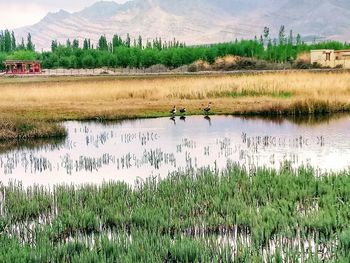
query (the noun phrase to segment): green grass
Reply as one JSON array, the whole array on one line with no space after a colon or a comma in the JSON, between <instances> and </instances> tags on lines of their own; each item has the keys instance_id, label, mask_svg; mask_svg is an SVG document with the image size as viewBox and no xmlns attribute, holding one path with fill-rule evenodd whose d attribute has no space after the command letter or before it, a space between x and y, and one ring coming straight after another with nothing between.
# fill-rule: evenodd
<instances>
[{"instance_id":1,"label":"green grass","mask_svg":"<svg viewBox=\"0 0 350 263\"><path fill-rule=\"evenodd\" d=\"M232 167L221 174L206 170L185 174L175 174L162 181L151 179L133 188L123 183L109 183L102 186L85 186L81 188L70 186L58 186L51 190L41 187L23 188L17 184L0 187L0 200L4 200L0 220L0 248L0 257L7 262L187 262L262 262L264 249L268 253L269 262L279 262L282 257L294 262L301 257L308 262L322 262L321 256L326 256L329 261L337 262L342 260L348 262L350 254L350 172L345 172L317 177L312 169L302 169L292 172L287 166L280 171L261 169L248 173L238 167ZM329 255L319 255L310 251L306 253L306 243L313 241L319 249L325 245L329 250ZM227 241L229 236L238 249L234 251ZM219 237L226 237L226 242L219 242ZM275 239L276 251L270 245ZM299 240L301 245L300 249L294 245ZM249 242L244 241L243 237L248 238ZM239 238L234 240L236 233ZM285 244L281 246L282 238Z\"/></svg>"},{"instance_id":2,"label":"green grass","mask_svg":"<svg viewBox=\"0 0 350 263\"><path fill-rule=\"evenodd\" d=\"M226 91L216 91L210 92L207 96L210 98L228 98L251 97L262 97L266 96L269 97L285 99L291 98L295 95L291 92L287 91L278 91L274 92L263 90L252 90L254 89L249 90L243 89L244 90Z\"/></svg>"}]
</instances>

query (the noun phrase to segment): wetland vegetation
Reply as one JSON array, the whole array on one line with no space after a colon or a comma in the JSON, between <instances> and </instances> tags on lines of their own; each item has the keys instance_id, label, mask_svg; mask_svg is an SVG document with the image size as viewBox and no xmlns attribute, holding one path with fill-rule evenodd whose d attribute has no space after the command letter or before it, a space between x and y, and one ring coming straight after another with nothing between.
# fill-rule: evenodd
<instances>
[{"instance_id":1,"label":"wetland vegetation","mask_svg":"<svg viewBox=\"0 0 350 263\"><path fill-rule=\"evenodd\" d=\"M137 117L154 117L167 116L170 109L173 105L186 107L190 115L203 113L203 106L207 105L209 101L213 101L213 114L263 114L286 115L328 113L348 111L350 104L350 72L282 72L277 73L232 75L196 76L185 76L87 77L36 78L24 79L0 79L0 86L1 96L0 101L1 117L22 116L30 120L34 119L50 121L96 119L121 119Z\"/></svg>"},{"instance_id":2,"label":"wetland vegetation","mask_svg":"<svg viewBox=\"0 0 350 263\"><path fill-rule=\"evenodd\" d=\"M69 186L56 186L50 189L43 186L24 187L19 181L0 186L0 247L7 248L0 251L0 258L7 262L21 261L26 262L108 262L112 261L135 262L267 262L297 261L301 259L307 262L348 262L350 253L349 190L350 180L349 171L321 175L310 168L295 170L287 163L280 171L258 168L247 171L242 167L232 166L221 172L209 169L191 170L175 173L163 180L154 177L145 182L140 180L135 188L125 183L112 182L101 185ZM60 122L67 120L119 120L123 119L168 116L173 104L187 108L189 116L203 114L203 109L211 100L213 114L227 114L292 116L344 112L350 110L350 74L346 72L283 72L277 73L239 75L136 77L46 78L0 79L0 116L2 121L0 133L7 142L11 139L16 143L19 139L64 136L66 132ZM42 159L37 160L28 155L26 160L33 161L35 166L43 164ZM25 157L16 155L15 163Z\"/></svg>"},{"instance_id":3,"label":"wetland vegetation","mask_svg":"<svg viewBox=\"0 0 350 263\"><path fill-rule=\"evenodd\" d=\"M60 138L64 138L67 134L66 130L60 124L41 121L29 120L16 117L12 118L1 119L0 126L0 142L7 141L19 141L37 139Z\"/></svg>"},{"instance_id":4,"label":"wetland vegetation","mask_svg":"<svg viewBox=\"0 0 350 263\"><path fill-rule=\"evenodd\" d=\"M330 114L350 112L350 71L315 72L283 71L270 73L223 74L142 76L133 76L0 78L0 262L289 262L350 262L350 170L340 170L347 166L349 121L338 118L337 123L321 126L330 121ZM308 52L312 49L346 49L350 44L333 41L307 44L291 30L288 37L285 27L281 26L278 38L273 39L267 26L259 39L235 41L228 43L188 47L183 43L158 39L143 41L141 36L133 41L128 33L126 40L116 34L110 42L102 35L95 47L88 38L82 44L76 39L68 40L65 45L52 40L51 51L38 53L29 33L26 43L17 44L14 32L0 31L0 70L4 69L2 62L7 59L40 59L44 68L86 69L103 68L120 68L154 69L200 71L225 71L249 69L319 68L318 64L311 65ZM189 119L185 116L160 119L155 131L155 122L109 126L108 121L169 116L169 110L174 106L187 108L186 115L201 115L210 101L212 115L246 115L245 119L224 120L220 117L208 116ZM265 115L264 121L251 121L258 115ZM87 124L66 121L92 121L99 123ZM131 184L136 171L138 179ZM320 164L312 168L309 163ZM324 172L334 168L336 172Z\"/></svg>"},{"instance_id":5,"label":"wetland vegetation","mask_svg":"<svg viewBox=\"0 0 350 263\"><path fill-rule=\"evenodd\" d=\"M242 115L281 115L324 114L340 112L346 112L350 110L350 72L304 72L292 71L288 72L234 75L189 76L154 76L114 77L58 77L46 78L42 77L18 79L0 79L0 117L2 121L0 126L0 139L42 138L64 136L65 132L58 122L68 120L118 120L132 118L139 118L168 116L170 108L174 105L186 107L189 115L203 114L203 108L211 101L213 114Z\"/></svg>"},{"instance_id":6,"label":"wetland vegetation","mask_svg":"<svg viewBox=\"0 0 350 263\"><path fill-rule=\"evenodd\" d=\"M1 258L6 262L63 262L109 262L113 261L134 262L292 262L300 260L307 262L347 262L350 258L349 236L350 223L349 216L350 176L348 172L318 176L309 167L292 171L287 163L280 171L257 168L249 171L234 165L220 173L206 169L173 174L166 179L160 181L156 178L150 178L146 181L141 181L133 188L123 183L106 183L101 186L86 185L82 187L66 186L59 186L49 189L38 186L25 188L16 183L0 187L0 246L8 248L0 251Z\"/></svg>"}]
</instances>

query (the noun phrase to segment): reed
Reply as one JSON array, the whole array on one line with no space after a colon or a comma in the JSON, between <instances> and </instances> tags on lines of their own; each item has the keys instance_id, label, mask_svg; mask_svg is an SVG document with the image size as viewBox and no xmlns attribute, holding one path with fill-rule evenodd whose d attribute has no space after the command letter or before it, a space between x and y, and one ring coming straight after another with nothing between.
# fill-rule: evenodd
<instances>
[{"instance_id":1,"label":"reed","mask_svg":"<svg viewBox=\"0 0 350 263\"><path fill-rule=\"evenodd\" d=\"M65 137L67 132L64 127L57 123L29 120L13 117L15 118L6 118L1 119L0 124L0 141L7 141L7 145L10 141L19 140L23 140L43 138L60 138ZM0 148L4 148L4 144L1 144Z\"/></svg>"},{"instance_id":2,"label":"reed","mask_svg":"<svg viewBox=\"0 0 350 263\"><path fill-rule=\"evenodd\" d=\"M161 181L156 178L141 181L133 188L123 183L106 183L101 186L57 186L52 189L41 187L24 188L18 183L13 183L7 186L0 186L0 246L4 248L0 250L0 258L7 262L19 261L68 262L114 261L133 262L290 262L300 261L316 262L349 260L350 198L350 173L346 171L336 174L326 174L319 176L310 168L303 168L292 170L287 166L279 171L260 168L249 172L239 166L229 166L226 171L219 173L206 169L195 172L176 173Z\"/></svg>"},{"instance_id":3,"label":"reed","mask_svg":"<svg viewBox=\"0 0 350 263\"><path fill-rule=\"evenodd\" d=\"M174 104L188 108L189 114L201 114L203 108L209 101L213 102L213 112L217 114L278 114L283 115L324 113L350 111L350 72L311 72L293 71L290 72L225 75L175 76L121 77L77 77L18 79L0 79L0 86L1 97L0 102L1 117L20 115L28 119L54 120L101 119L117 119L139 117L155 117L167 115Z\"/></svg>"}]
</instances>

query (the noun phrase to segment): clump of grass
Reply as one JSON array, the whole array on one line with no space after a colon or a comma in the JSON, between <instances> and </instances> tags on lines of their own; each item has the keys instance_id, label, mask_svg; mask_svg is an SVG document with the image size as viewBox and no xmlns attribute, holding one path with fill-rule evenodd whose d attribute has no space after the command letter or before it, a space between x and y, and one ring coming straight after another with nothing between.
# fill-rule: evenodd
<instances>
[{"instance_id":1,"label":"clump of grass","mask_svg":"<svg viewBox=\"0 0 350 263\"><path fill-rule=\"evenodd\" d=\"M45 138L59 138L67 136L67 132L63 126L57 123L38 121L19 119L2 119L0 122L0 141L11 140L23 140Z\"/></svg>"}]
</instances>

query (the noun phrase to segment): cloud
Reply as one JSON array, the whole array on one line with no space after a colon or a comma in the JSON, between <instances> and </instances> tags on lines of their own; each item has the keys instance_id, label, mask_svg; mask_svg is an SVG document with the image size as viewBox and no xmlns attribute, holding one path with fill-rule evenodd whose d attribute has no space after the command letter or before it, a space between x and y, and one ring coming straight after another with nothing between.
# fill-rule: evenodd
<instances>
[{"instance_id":1,"label":"cloud","mask_svg":"<svg viewBox=\"0 0 350 263\"><path fill-rule=\"evenodd\" d=\"M98 1L96 0L62 0L58 1L40 0L34 0L30 1L24 0L18 0L13 2L5 0L0 0L0 29L13 29L24 26L31 25L39 21L49 12L55 12L61 9L71 12L78 11ZM115 0L115 2L122 3L127 2L127 0Z\"/></svg>"}]
</instances>

